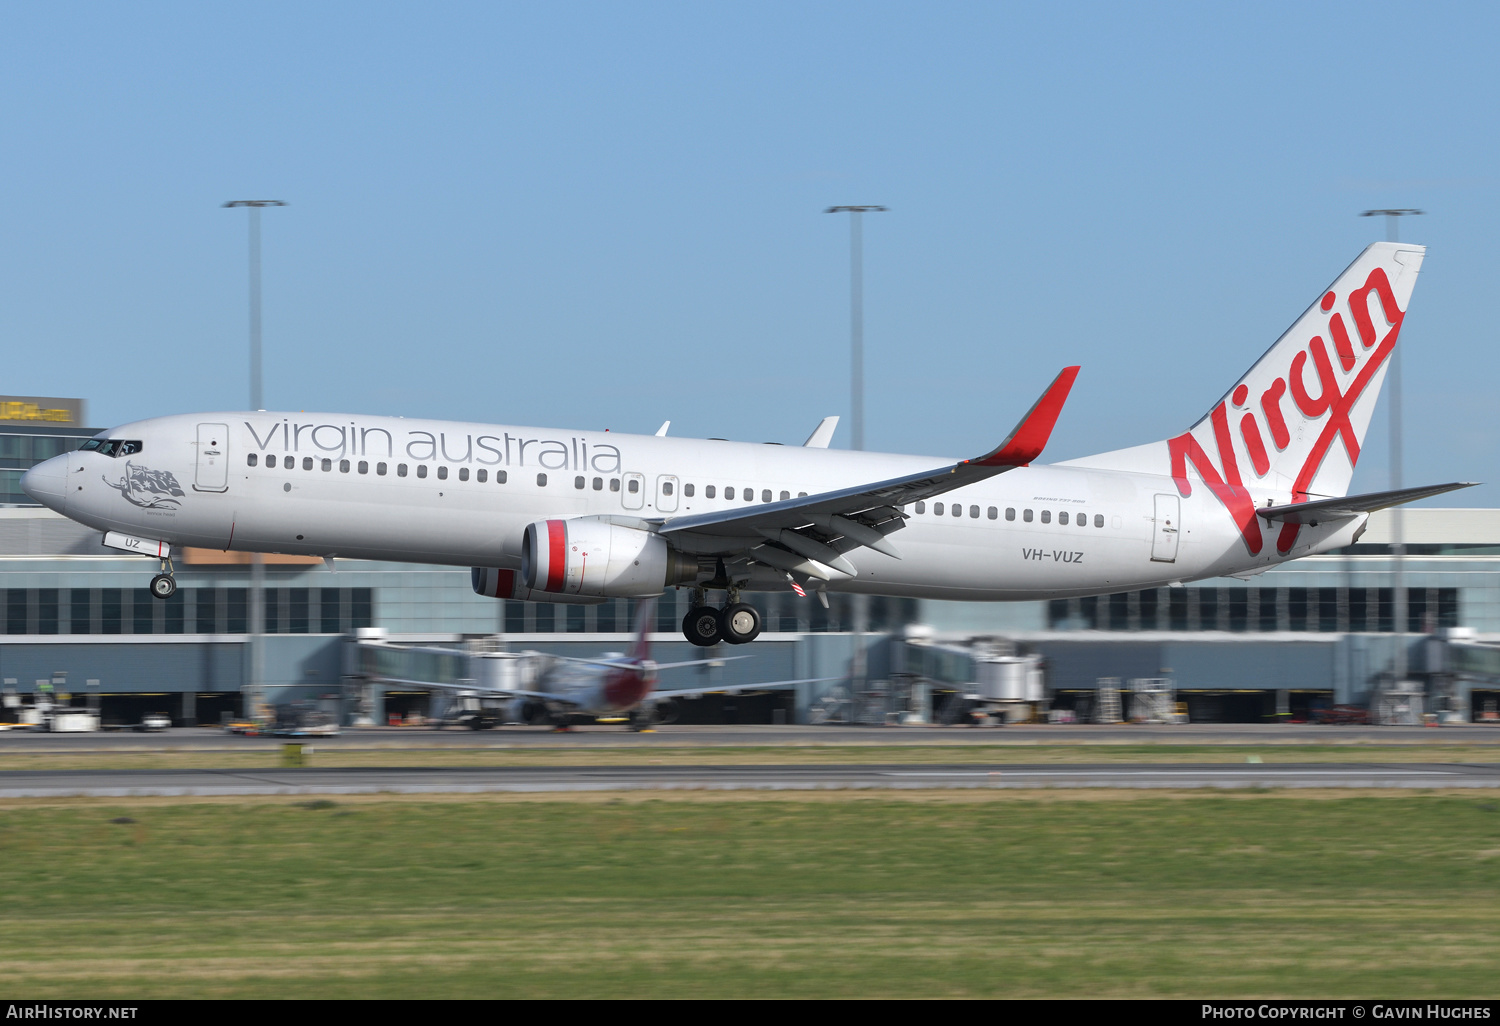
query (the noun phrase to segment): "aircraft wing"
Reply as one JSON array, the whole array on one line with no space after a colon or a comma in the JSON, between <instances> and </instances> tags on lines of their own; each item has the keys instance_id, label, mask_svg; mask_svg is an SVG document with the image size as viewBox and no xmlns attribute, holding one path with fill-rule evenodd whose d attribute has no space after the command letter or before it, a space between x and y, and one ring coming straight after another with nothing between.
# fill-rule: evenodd
<instances>
[{"instance_id":1,"label":"aircraft wing","mask_svg":"<svg viewBox=\"0 0 1500 1026\"><path fill-rule=\"evenodd\" d=\"M575 663L611 669L631 669L638 668L638 664L623 660L595 659L555 655L549 657L558 661ZM734 660L752 658L749 654L669 663L653 663L655 670L670 669L690 666L716 664Z\"/></svg>"},{"instance_id":2,"label":"aircraft wing","mask_svg":"<svg viewBox=\"0 0 1500 1026\"><path fill-rule=\"evenodd\" d=\"M394 677L381 677L382 682L406 684L426 690L439 690L495 698L530 698L571 705L578 704L565 695L559 693L519 689L501 689L485 687L475 682L447 683L427 681L406 680Z\"/></svg>"},{"instance_id":3,"label":"aircraft wing","mask_svg":"<svg viewBox=\"0 0 1500 1026\"><path fill-rule=\"evenodd\" d=\"M778 681L761 683L676 689L667 691L652 691L644 701L649 702L653 700L698 697L707 694L738 694L747 692L781 690L789 690L802 683L815 683L843 679L836 677Z\"/></svg>"},{"instance_id":4,"label":"aircraft wing","mask_svg":"<svg viewBox=\"0 0 1500 1026\"><path fill-rule=\"evenodd\" d=\"M819 568L829 568L851 577L854 569L839 554L864 545L900 558L884 536L904 525L905 516L898 507L956 489L1031 463L1043 450L1080 368L1072 365L1062 371L1002 443L984 455L947 466L877 482L791 499L715 512L667 518L659 532L686 551L713 551L714 539L731 543L718 551L734 551L733 540L741 540L752 558L779 568L830 580ZM811 525L822 530L823 538L804 532Z\"/></svg>"},{"instance_id":5,"label":"aircraft wing","mask_svg":"<svg viewBox=\"0 0 1500 1026\"><path fill-rule=\"evenodd\" d=\"M1293 523L1315 525L1319 523L1349 518L1467 487L1472 487L1475 483L1458 482L1440 485L1395 490L1316 500L1279 506L1257 508L1256 515L1268 519Z\"/></svg>"}]
</instances>

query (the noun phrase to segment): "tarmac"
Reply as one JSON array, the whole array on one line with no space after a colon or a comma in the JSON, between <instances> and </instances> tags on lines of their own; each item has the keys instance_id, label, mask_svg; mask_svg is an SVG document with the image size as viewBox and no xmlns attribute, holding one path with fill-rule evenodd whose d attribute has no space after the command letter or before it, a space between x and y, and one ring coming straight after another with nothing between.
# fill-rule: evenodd
<instances>
[{"instance_id":1,"label":"tarmac","mask_svg":"<svg viewBox=\"0 0 1500 1026\"><path fill-rule=\"evenodd\" d=\"M20 730L0 731L0 769L7 752L52 752L127 751L135 749L248 750L277 748L287 740L300 740L327 750L402 747L515 747L569 748L669 746L964 745L1127 744L1294 745L1305 744L1389 745L1454 744L1493 746L1500 759L1500 725L1459 725L1436 728L1389 726L1327 726L1306 724L1068 725L1027 724L1002 727L892 727L743 725L667 725L639 734L618 725L590 725L559 733L545 727L508 726L481 732L462 728L398 727L346 728L338 736L296 739L231 735L216 727L179 728L156 733L138 733L130 730L64 734Z\"/></svg>"},{"instance_id":2,"label":"tarmac","mask_svg":"<svg viewBox=\"0 0 1500 1026\"><path fill-rule=\"evenodd\" d=\"M962 765L642 766L442 768L318 768L271 770L211 770L207 769L12 771L0 774L0 798L309 795L584 792L656 790L761 791L1095 788L1130 789L1356 788L1411 789L1500 788L1500 764L1367 764L1337 765L1312 763L1263 765L1185 764L1137 765Z\"/></svg>"}]
</instances>

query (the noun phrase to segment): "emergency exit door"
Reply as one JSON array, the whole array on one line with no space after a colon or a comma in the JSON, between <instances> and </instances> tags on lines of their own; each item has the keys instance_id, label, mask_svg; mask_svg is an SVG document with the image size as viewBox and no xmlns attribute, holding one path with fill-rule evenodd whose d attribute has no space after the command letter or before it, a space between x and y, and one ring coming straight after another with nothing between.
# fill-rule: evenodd
<instances>
[{"instance_id":1,"label":"emergency exit door","mask_svg":"<svg viewBox=\"0 0 1500 1026\"><path fill-rule=\"evenodd\" d=\"M1180 531L1180 499L1177 495L1156 494L1155 503L1151 561L1175 562L1178 550Z\"/></svg>"}]
</instances>

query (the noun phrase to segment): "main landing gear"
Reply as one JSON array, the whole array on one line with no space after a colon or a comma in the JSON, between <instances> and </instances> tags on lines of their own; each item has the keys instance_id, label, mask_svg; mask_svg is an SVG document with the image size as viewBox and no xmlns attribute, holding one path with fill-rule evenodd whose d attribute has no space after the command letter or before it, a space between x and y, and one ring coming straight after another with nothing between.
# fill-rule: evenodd
<instances>
[{"instance_id":1,"label":"main landing gear","mask_svg":"<svg viewBox=\"0 0 1500 1026\"><path fill-rule=\"evenodd\" d=\"M702 587L694 589L692 606L684 618L681 628L687 640L696 646L711 647L721 642L738 645L753 641L763 629L761 617L754 606L739 601L739 589L734 587L727 588L726 605L720 609L707 605L706 592Z\"/></svg>"},{"instance_id":2,"label":"main landing gear","mask_svg":"<svg viewBox=\"0 0 1500 1026\"><path fill-rule=\"evenodd\" d=\"M173 568L169 559L162 559L161 564L161 572L152 579L149 586L150 591L153 597L160 600L165 600L170 598L176 593L177 587L173 573Z\"/></svg>"}]
</instances>

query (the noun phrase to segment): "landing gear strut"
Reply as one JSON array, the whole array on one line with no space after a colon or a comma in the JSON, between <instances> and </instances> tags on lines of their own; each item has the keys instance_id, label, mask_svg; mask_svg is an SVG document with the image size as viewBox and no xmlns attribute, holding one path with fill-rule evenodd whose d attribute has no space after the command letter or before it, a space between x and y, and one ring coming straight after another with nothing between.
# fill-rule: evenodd
<instances>
[{"instance_id":1,"label":"landing gear strut","mask_svg":"<svg viewBox=\"0 0 1500 1026\"><path fill-rule=\"evenodd\" d=\"M151 593L155 599L165 600L171 598L175 593L177 588L170 560L163 559L161 567L161 572L152 579L149 586Z\"/></svg>"}]
</instances>

